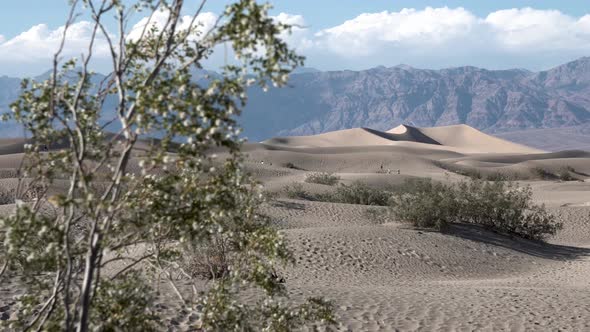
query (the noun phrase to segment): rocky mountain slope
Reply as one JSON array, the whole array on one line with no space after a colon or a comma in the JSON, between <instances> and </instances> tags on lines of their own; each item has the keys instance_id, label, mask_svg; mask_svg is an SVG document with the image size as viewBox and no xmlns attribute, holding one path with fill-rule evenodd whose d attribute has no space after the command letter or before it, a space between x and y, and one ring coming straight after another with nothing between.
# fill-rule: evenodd
<instances>
[{"instance_id":1,"label":"rocky mountain slope","mask_svg":"<svg viewBox=\"0 0 590 332\"><path fill-rule=\"evenodd\" d=\"M582 58L550 70L536 73L520 70L489 70L472 67L463 67L438 70L417 69L408 66L380 67L362 71L316 72L293 75L290 82L290 88L272 90L268 92L252 91L250 101L242 120L249 138L257 140L277 135L306 135L361 126L382 130L403 123L425 127L458 124L465 124L489 132L498 132L537 128L551 128L568 127L590 122L590 58Z\"/></svg>"},{"instance_id":2,"label":"rocky mountain slope","mask_svg":"<svg viewBox=\"0 0 590 332\"><path fill-rule=\"evenodd\" d=\"M270 89L267 93L253 87L249 92L249 102L240 120L246 136L253 142L276 136L307 135L350 128L365 127L383 130L402 124L425 127L459 124L466 124L489 133L501 133L536 128L562 128L590 124L590 57L580 59L543 72L531 72L519 69L505 70L489 70L472 67L461 67L438 70L418 69L403 65L389 68L379 67L362 71L343 71L323 72L310 69L300 70L291 76L289 87L280 89ZM0 77L0 111L7 110L10 103L18 95L20 80L15 78ZM11 136L18 135L14 126L0 124L0 136ZM199 71L198 75L201 80L203 76Z\"/></svg>"}]
</instances>

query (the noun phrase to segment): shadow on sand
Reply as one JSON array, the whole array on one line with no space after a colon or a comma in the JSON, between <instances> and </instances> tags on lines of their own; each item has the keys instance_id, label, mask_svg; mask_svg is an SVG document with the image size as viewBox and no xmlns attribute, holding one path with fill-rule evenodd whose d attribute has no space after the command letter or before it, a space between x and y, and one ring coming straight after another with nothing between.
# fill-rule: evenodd
<instances>
[{"instance_id":1,"label":"shadow on sand","mask_svg":"<svg viewBox=\"0 0 590 332\"><path fill-rule=\"evenodd\" d=\"M528 240L517 237L497 233L476 225L460 224L456 224L448 226L444 233L448 235L501 247L513 250L533 256L546 259L563 260L568 260L579 259L587 256L590 257L590 248L582 248L578 247L554 244L538 241Z\"/></svg>"}]
</instances>

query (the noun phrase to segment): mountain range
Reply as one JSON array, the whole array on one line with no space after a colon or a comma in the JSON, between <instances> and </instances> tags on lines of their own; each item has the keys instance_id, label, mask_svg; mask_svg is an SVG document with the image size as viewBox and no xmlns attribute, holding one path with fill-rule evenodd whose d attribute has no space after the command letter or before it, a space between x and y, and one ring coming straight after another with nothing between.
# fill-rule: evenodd
<instances>
[{"instance_id":1,"label":"mountain range","mask_svg":"<svg viewBox=\"0 0 590 332\"><path fill-rule=\"evenodd\" d=\"M590 125L590 57L585 57L545 71L533 72L521 69L499 70L490 70L468 66L437 70L419 69L404 65L387 68L380 67L359 71L348 70L323 72L310 68L304 68L291 75L288 88L272 88L266 92L258 88L250 88L248 104L240 119L245 135L252 141L259 141L275 136L308 135L349 128L364 127L383 130L402 124L425 127L459 124L465 124L489 133L499 134L527 129L560 128ZM0 110L7 110L9 105L18 95L20 88L20 79L3 76L0 80ZM0 123L0 136L21 136L16 127Z\"/></svg>"},{"instance_id":2,"label":"mountain range","mask_svg":"<svg viewBox=\"0 0 590 332\"><path fill-rule=\"evenodd\" d=\"M495 133L535 128L558 128L575 126L590 123L590 57L585 57L543 72L532 72L520 69L504 70L488 70L469 66L438 70L418 69L403 65L389 68L381 67L360 71L311 72L292 75L289 88L269 90L266 94L258 90L251 91L249 103L243 115L242 122L248 137L254 140L264 139L272 136L307 135L349 128L366 127L382 130L401 124L425 127L459 124L466 124L483 131Z\"/></svg>"}]
</instances>

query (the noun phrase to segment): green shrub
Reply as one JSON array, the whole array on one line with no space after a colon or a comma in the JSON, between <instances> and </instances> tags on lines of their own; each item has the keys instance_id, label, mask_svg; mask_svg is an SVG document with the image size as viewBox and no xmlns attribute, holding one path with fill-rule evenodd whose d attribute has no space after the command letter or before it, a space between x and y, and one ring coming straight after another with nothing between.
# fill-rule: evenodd
<instances>
[{"instance_id":1,"label":"green shrub","mask_svg":"<svg viewBox=\"0 0 590 332\"><path fill-rule=\"evenodd\" d=\"M495 172L492 173L488 174L483 178L488 181L492 181L496 182L501 181L512 181L520 179L516 173Z\"/></svg>"},{"instance_id":2,"label":"green shrub","mask_svg":"<svg viewBox=\"0 0 590 332\"><path fill-rule=\"evenodd\" d=\"M441 229L451 223L468 223L480 225L502 233L510 234L529 239L540 240L549 235L553 235L563 226L541 205L537 205L532 202L532 191L530 187L519 187L515 184L506 182L489 182L478 180L465 181L454 184L445 184L434 182L430 180L423 180L417 185L413 184L414 191L396 193L392 201L393 213L400 220L413 223L416 227L423 227Z\"/></svg>"},{"instance_id":3,"label":"green shrub","mask_svg":"<svg viewBox=\"0 0 590 332\"><path fill-rule=\"evenodd\" d=\"M309 192L304 189L302 184L298 183L292 183L292 184L285 186L283 190L288 198L295 199L300 199L313 200L314 198Z\"/></svg>"},{"instance_id":4,"label":"green shrub","mask_svg":"<svg viewBox=\"0 0 590 332\"><path fill-rule=\"evenodd\" d=\"M340 177L331 173L321 172L315 172L307 175L304 182L313 183L327 185L331 186L336 184L340 181Z\"/></svg>"},{"instance_id":5,"label":"green shrub","mask_svg":"<svg viewBox=\"0 0 590 332\"><path fill-rule=\"evenodd\" d=\"M454 216L458 215L458 204L455 204L456 199L455 194L451 187L428 179L420 179L422 180L407 181L403 188L406 189L395 193L392 200L393 214L400 220L410 222L417 227L443 229L449 222L453 222Z\"/></svg>"},{"instance_id":6,"label":"green shrub","mask_svg":"<svg viewBox=\"0 0 590 332\"><path fill-rule=\"evenodd\" d=\"M318 195L316 199L323 201L337 203L341 203L365 205L388 206L392 194L391 192L372 188L365 184L360 182L354 182L352 185L346 185L342 184L333 191L328 193Z\"/></svg>"}]
</instances>

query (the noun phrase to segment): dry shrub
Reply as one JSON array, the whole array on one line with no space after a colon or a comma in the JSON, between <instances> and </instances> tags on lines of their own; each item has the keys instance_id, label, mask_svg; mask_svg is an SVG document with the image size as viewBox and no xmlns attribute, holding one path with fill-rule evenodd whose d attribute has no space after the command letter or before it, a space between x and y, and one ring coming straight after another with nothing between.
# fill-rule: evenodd
<instances>
[{"instance_id":1,"label":"dry shrub","mask_svg":"<svg viewBox=\"0 0 590 332\"><path fill-rule=\"evenodd\" d=\"M288 198L295 199L299 199L314 200L314 198L309 192L304 189L302 184L300 183L293 183L289 185L288 185L283 188L283 190Z\"/></svg>"},{"instance_id":2,"label":"dry shrub","mask_svg":"<svg viewBox=\"0 0 590 332\"><path fill-rule=\"evenodd\" d=\"M320 184L332 186L336 184L340 181L340 177L331 173L323 172L315 172L307 175L305 179L305 182L310 183Z\"/></svg>"},{"instance_id":3,"label":"dry shrub","mask_svg":"<svg viewBox=\"0 0 590 332\"><path fill-rule=\"evenodd\" d=\"M206 244L192 246L187 252L191 253L184 258L184 270L192 277L208 280L222 279L228 276L230 271L231 259L230 245L227 240L219 237L216 237Z\"/></svg>"}]
</instances>

